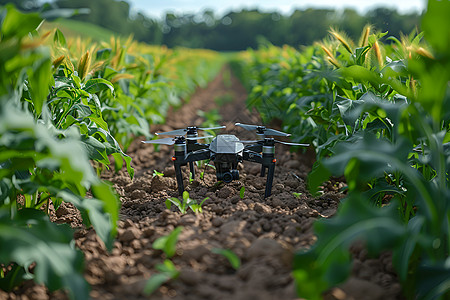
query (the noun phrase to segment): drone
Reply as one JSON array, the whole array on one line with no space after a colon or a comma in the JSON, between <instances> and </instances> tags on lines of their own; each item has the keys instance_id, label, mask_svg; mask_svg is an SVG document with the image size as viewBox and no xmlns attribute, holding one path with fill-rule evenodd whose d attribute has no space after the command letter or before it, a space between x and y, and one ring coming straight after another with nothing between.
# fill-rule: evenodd
<instances>
[{"instance_id":1,"label":"drone","mask_svg":"<svg viewBox=\"0 0 450 300\"><path fill-rule=\"evenodd\" d=\"M261 164L261 171L260 176L263 177L267 174L264 199L271 195L276 160L275 155L275 143L296 146L309 146L309 144L300 144L275 140L272 136L277 136L288 137L290 134L261 126L235 123L235 125L250 131L255 131L257 138L256 140L239 140L235 135L227 134L222 134L215 136L199 136L198 131L222 129L226 127L224 126L201 128L194 126L155 134L159 136L165 135L174 137L145 141L141 142L148 144L174 145L174 154L172 158L174 165L176 176L178 191L181 197L184 191L183 177L181 167L189 165L192 178L195 178L194 161L210 160L214 162L217 180L229 183L239 179L238 163L245 161ZM209 144L199 143L199 140L213 138Z\"/></svg>"}]
</instances>

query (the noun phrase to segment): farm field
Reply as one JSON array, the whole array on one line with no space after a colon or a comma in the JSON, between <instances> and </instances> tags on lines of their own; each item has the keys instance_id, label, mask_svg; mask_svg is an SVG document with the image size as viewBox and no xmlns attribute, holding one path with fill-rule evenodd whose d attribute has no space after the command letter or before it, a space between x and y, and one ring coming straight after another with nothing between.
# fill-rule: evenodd
<instances>
[{"instance_id":1,"label":"farm field","mask_svg":"<svg viewBox=\"0 0 450 300\"><path fill-rule=\"evenodd\" d=\"M22 14L11 6L1 7L0 69L0 299L388 299L450 299L449 235L450 103L450 4L444 1L430 1L423 22L423 31L393 39L369 25L362 29L360 41L353 41L337 29L330 29L328 38L304 48L266 46L230 55L207 50L145 45L128 38L111 37L102 41L66 36L58 29L35 30L43 20L39 14ZM248 162L239 163L240 178L229 183L217 181L215 167L208 160L195 164L195 178L183 167L185 193L179 198L173 160L173 146L144 144L143 140L156 139L155 132L164 132L191 126L204 127L227 126L206 134L233 134L243 141L256 139L256 134L234 124L256 124L293 134L291 138L277 137L281 141L311 144L307 147L276 146L276 167L271 197L264 198L266 177L260 177L261 165Z\"/></svg>"},{"instance_id":2,"label":"farm field","mask_svg":"<svg viewBox=\"0 0 450 300\"><path fill-rule=\"evenodd\" d=\"M231 184L215 186L215 171L207 166L203 181L199 177L188 185L187 191L192 199L201 200L208 197L203 206L203 213L196 215L190 210L185 215L175 209L167 210L165 199L178 196L173 168L171 147L163 146L156 152L153 146L142 144L138 138L130 146L127 153L132 159L135 175L133 181L124 170L117 174L110 172L101 176L114 183L115 188L121 196L122 207L119 214L118 236L109 255L93 229L77 230L75 241L85 255L85 276L92 289L91 298L98 299L247 299L254 297L261 299L296 299L294 285L291 274L294 251L312 245L315 239L312 227L314 220L320 217L329 217L335 214L339 201L345 196L337 190L346 184L338 181L328 182L321 197L312 197L307 190L305 180L311 168L311 154L291 152L285 145L277 149L277 165L272 196L263 201L265 178L259 177L260 166L247 163L242 167L240 180ZM245 106L246 93L244 88L230 72L229 68L225 67L222 71L206 88L197 90L188 103L167 115L167 124L154 126L154 130L172 130L189 124L199 126L206 120L198 117L197 110L209 111L218 110L218 123L228 126L226 132L250 139L253 134L235 128L234 122L260 123L256 112L250 113ZM387 253L376 259L369 259L363 248L354 246L353 253L358 263L351 280L342 288L347 295L357 297L369 290L374 299L401 299L401 290ZM157 273L155 266L164 262L165 255L151 247L156 239L181 226L176 252L172 260L180 273L178 278L166 284L150 297L145 297L144 290L147 280ZM50 216L56 222L81 224L80 215L72 206L65 204ZM240 266L236 271L224 256L212 252L216 249L230 249L240 258ZM21 291L30 298L48 293L44 287L35 286ZM219 99L228 95L231 102L220 105L210 99ZM230 87L225 87L223 74L232 81ZM50 298L66 297L57 293L50 294ZM154 170L162 172L164 176L153 176ZM240 188L245 187L244 197L240 198Z\"/></svg>"}]
</instances>

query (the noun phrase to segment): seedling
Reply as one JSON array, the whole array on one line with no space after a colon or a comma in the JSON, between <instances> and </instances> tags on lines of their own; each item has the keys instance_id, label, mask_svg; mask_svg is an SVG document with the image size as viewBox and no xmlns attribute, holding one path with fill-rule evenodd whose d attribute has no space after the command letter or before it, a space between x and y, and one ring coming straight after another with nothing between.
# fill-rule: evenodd
<instances>
[{"instance_id":1,"label":"seedling","mask_svg":"<svg viewBox=\"0 0 450 300\"><path fill-rule=\"evenodd\" d=\"M300 196L303 194L301 193L294 192L292 193L296 198L300 199Z\"/></svg>"},{"instance_id":2,"label":"seedling","mask_svg":"<svg viewBox=\"0 0 450 300\"><path fill-rule=\"evenodd\" d=\"M240 190L240 198L243 199L244 197L245 190L245 186L242 186Z\"/></svg>"},{"instance_id":3,"label":"seedling","mask_svg":"<svg viewBox=\"0 0 450 300\"><path fill-rule=\"evenodd\" d=\"M161 250L165 253L168 258L170 258L174 256L176 252L176 245L178 238L179 235L183 229L183 226L179 226L173 230L169 235L160 237L154 241L153 245L152 245L154 249Z\"/></svg>"},{"instance_id":4,"label":"seedling","mask_svg":"<svg viewBox=\"0 0 450 300\"><path fill-rule=\"evenodd\" d=\"M154 170L153 173L153 177L159 176L157 177L163 177L164 175L164 173L160 172L159 172L156 170Z\"/></svg>"},{"instance_id":5,"label":"seedling","mask_svg":"<svg viewBox=\"0 0 450 300\"><path fill-rule=\"evenodd\" d=\"M189 208L196 214L201 213L202 213L202 206L203 204L209 197L204 198L200 203L199 205L196 200L190 198L188 192L184 190L183 195L183 200L181 201L177 198L173 197L166 200L166 206L169 210L173 204L180 209L181 214L185 214Z\"/></svg>"},{"instance_id":6,"label":"seedling","mask_svg":"<svg viewBox=\"0 0 450 300\"><path fill-rule=\"evenodd\" d=\"M163 264L156 264L156 268L160 273L153 275L147 282L144 288L143 293L148 296L154 292L162 285L170 280L175 279L179 276L179 272L180 273L171 260L166 259Z\"/></svg>"},{"instance_id":7,"label":"seedling","mask_svg":"<svg viewBox=\"0 0 450 300\"><path fill-rule=\"evenodd\" d=\"M165 259L163 263L156 265L156 269L160 272L152 276L147 282L144 288L143 293L146 295L150 295L155 291L163 284L170 280L175 279L180 275L178 270L170 259ZM169 235L161 237L155 240L152 246L154 249L161 250L166 254L167 258L173 257L176 252L176 245L178 237L184 227L180 226L172 231Z\"/></svg>"},{"instance_id":8,"label":"seedling","mask_svg":"<svg viewBox=\"0 0 450 300\"><path fill-rule=\"evenodd\" d=\"M224 256L229 262L233 268L234 269L236 270L240 268L241 262L239 257L232 251L228 249L214 248L211 251L216 254L219 254Z\"/></svg>"},{"instance_id":9,"label":"seedling","mask_svg":"<svg viewBox=\"0 0 450 300\"><path fill-rule=\"evenodd\" d=\"M194 213L196 214L204 212L202 210L202 206L204 202L208 199L210 198L208 197L204 198L200 203L201 204L197 204L195 200L193 200L194 202L194 204L192 204L189 206Z\"/></svg>"}]
</instances>

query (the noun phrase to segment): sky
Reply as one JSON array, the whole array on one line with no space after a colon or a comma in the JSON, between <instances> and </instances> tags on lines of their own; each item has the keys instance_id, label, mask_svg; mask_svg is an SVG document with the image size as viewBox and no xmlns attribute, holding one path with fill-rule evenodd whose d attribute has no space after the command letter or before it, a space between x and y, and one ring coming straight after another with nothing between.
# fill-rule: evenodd
<instances>
[{"instance_id":1,"label":"sky","mask_svg":"<svg viewBox=\"0 0 450 300\"><path fill-rule=\"evenodd\" d=\"M224 14L232 10L240 10L243 8L252 9L257 8L263 11L277 11L281 13L288 14L297 8L304 9L309 7L318 8L329 8L342 9L348 7L353 8L360 12L364 12L372 8L382 6L396 9L403 13L414 11L422 11L426 6L426 0L373 0L369 1L365 0L314 0L310 1L300 0L295 1L291 0L195 0L128 0L133 10L143 12L150 17L161 18L166 12L183 13L199 13L207 9L211 9L219 15Z\"/></svg>"}]
</instances>

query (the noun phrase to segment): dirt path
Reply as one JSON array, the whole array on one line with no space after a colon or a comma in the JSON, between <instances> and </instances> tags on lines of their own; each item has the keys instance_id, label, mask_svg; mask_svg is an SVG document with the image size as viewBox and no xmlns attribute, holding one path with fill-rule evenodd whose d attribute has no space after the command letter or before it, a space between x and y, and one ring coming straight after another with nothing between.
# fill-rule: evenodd
<instances>
[{"instance_id":1,"label":"dirt path","mask_svg":"<svg viewBox=\"0 0 450 300\"><path fill-rule=\"evenodd\" d=\"M198 169L197 175L204 170L204 179L196 178L192 183L184 182L191 198L199 201L208 197L203 206L203 213L196 215L190 210L183 215L174 207L169 211L165 205L165 199L177 196L176 183L171 159L173 149L168 146L160 146L158 151L151 145L145 145L136 140L128 150L137 174L132 182L124 172L105 174L105 178L113 182L121 197L122 205L117 240L111 253L107 253L92 229L77 231L76 244L85 252L86 264L85 277L92 287L91 298L96 299L228 299L296 299L291 271L294 251L311 246L316 240L311 226L317 218L333 216L343 195L337 192L340 183L326 185L320 197L314 198L308 192L305 185L305 179L311 167L312 158L300 153L291 153L285 145L277 146L277 161L272 196L263 200L265 179L259 176L260 165L246 163L241 167L240 180L227 184L216 184L215 172L212 168ZM170 112L166 125L154 127L151 131L163 131L192 126L201 126L205 120L198 116L198 111L209 112L216 109L221 116L217 123L228 126L223 132L235 134L242 139L254 139L253 133L234 127L235 122L259 124L259 120L256 113L250 113L245 106L246 92L242 86L226 66L217 77L204 89L199 89L181 109ZM369 259L363 248L354 246L355 266L352 278L340 289L336 289L327 294L326 299L401 299L401 290L392 269L389 254L377 259ZM158 273L156 266L164 261L165 256L161 251L153 249L152 244L157 238L168 234L178 226L184 227L178 239L176 255L170 259L180 272L179 277L165 284L149 297L141 293L148 279ZM215 248L232 250L241 260L240 268L234 269L224 256L212 252ZM68 206L62 205L65 214L58 214L63 218L70 219ZM238 194L243 185L246 193L242 200ZM154 170L165 173L163 177L153 176ZM188 178L186 171L183 177Z\"/></svg>"}]
</instances>

